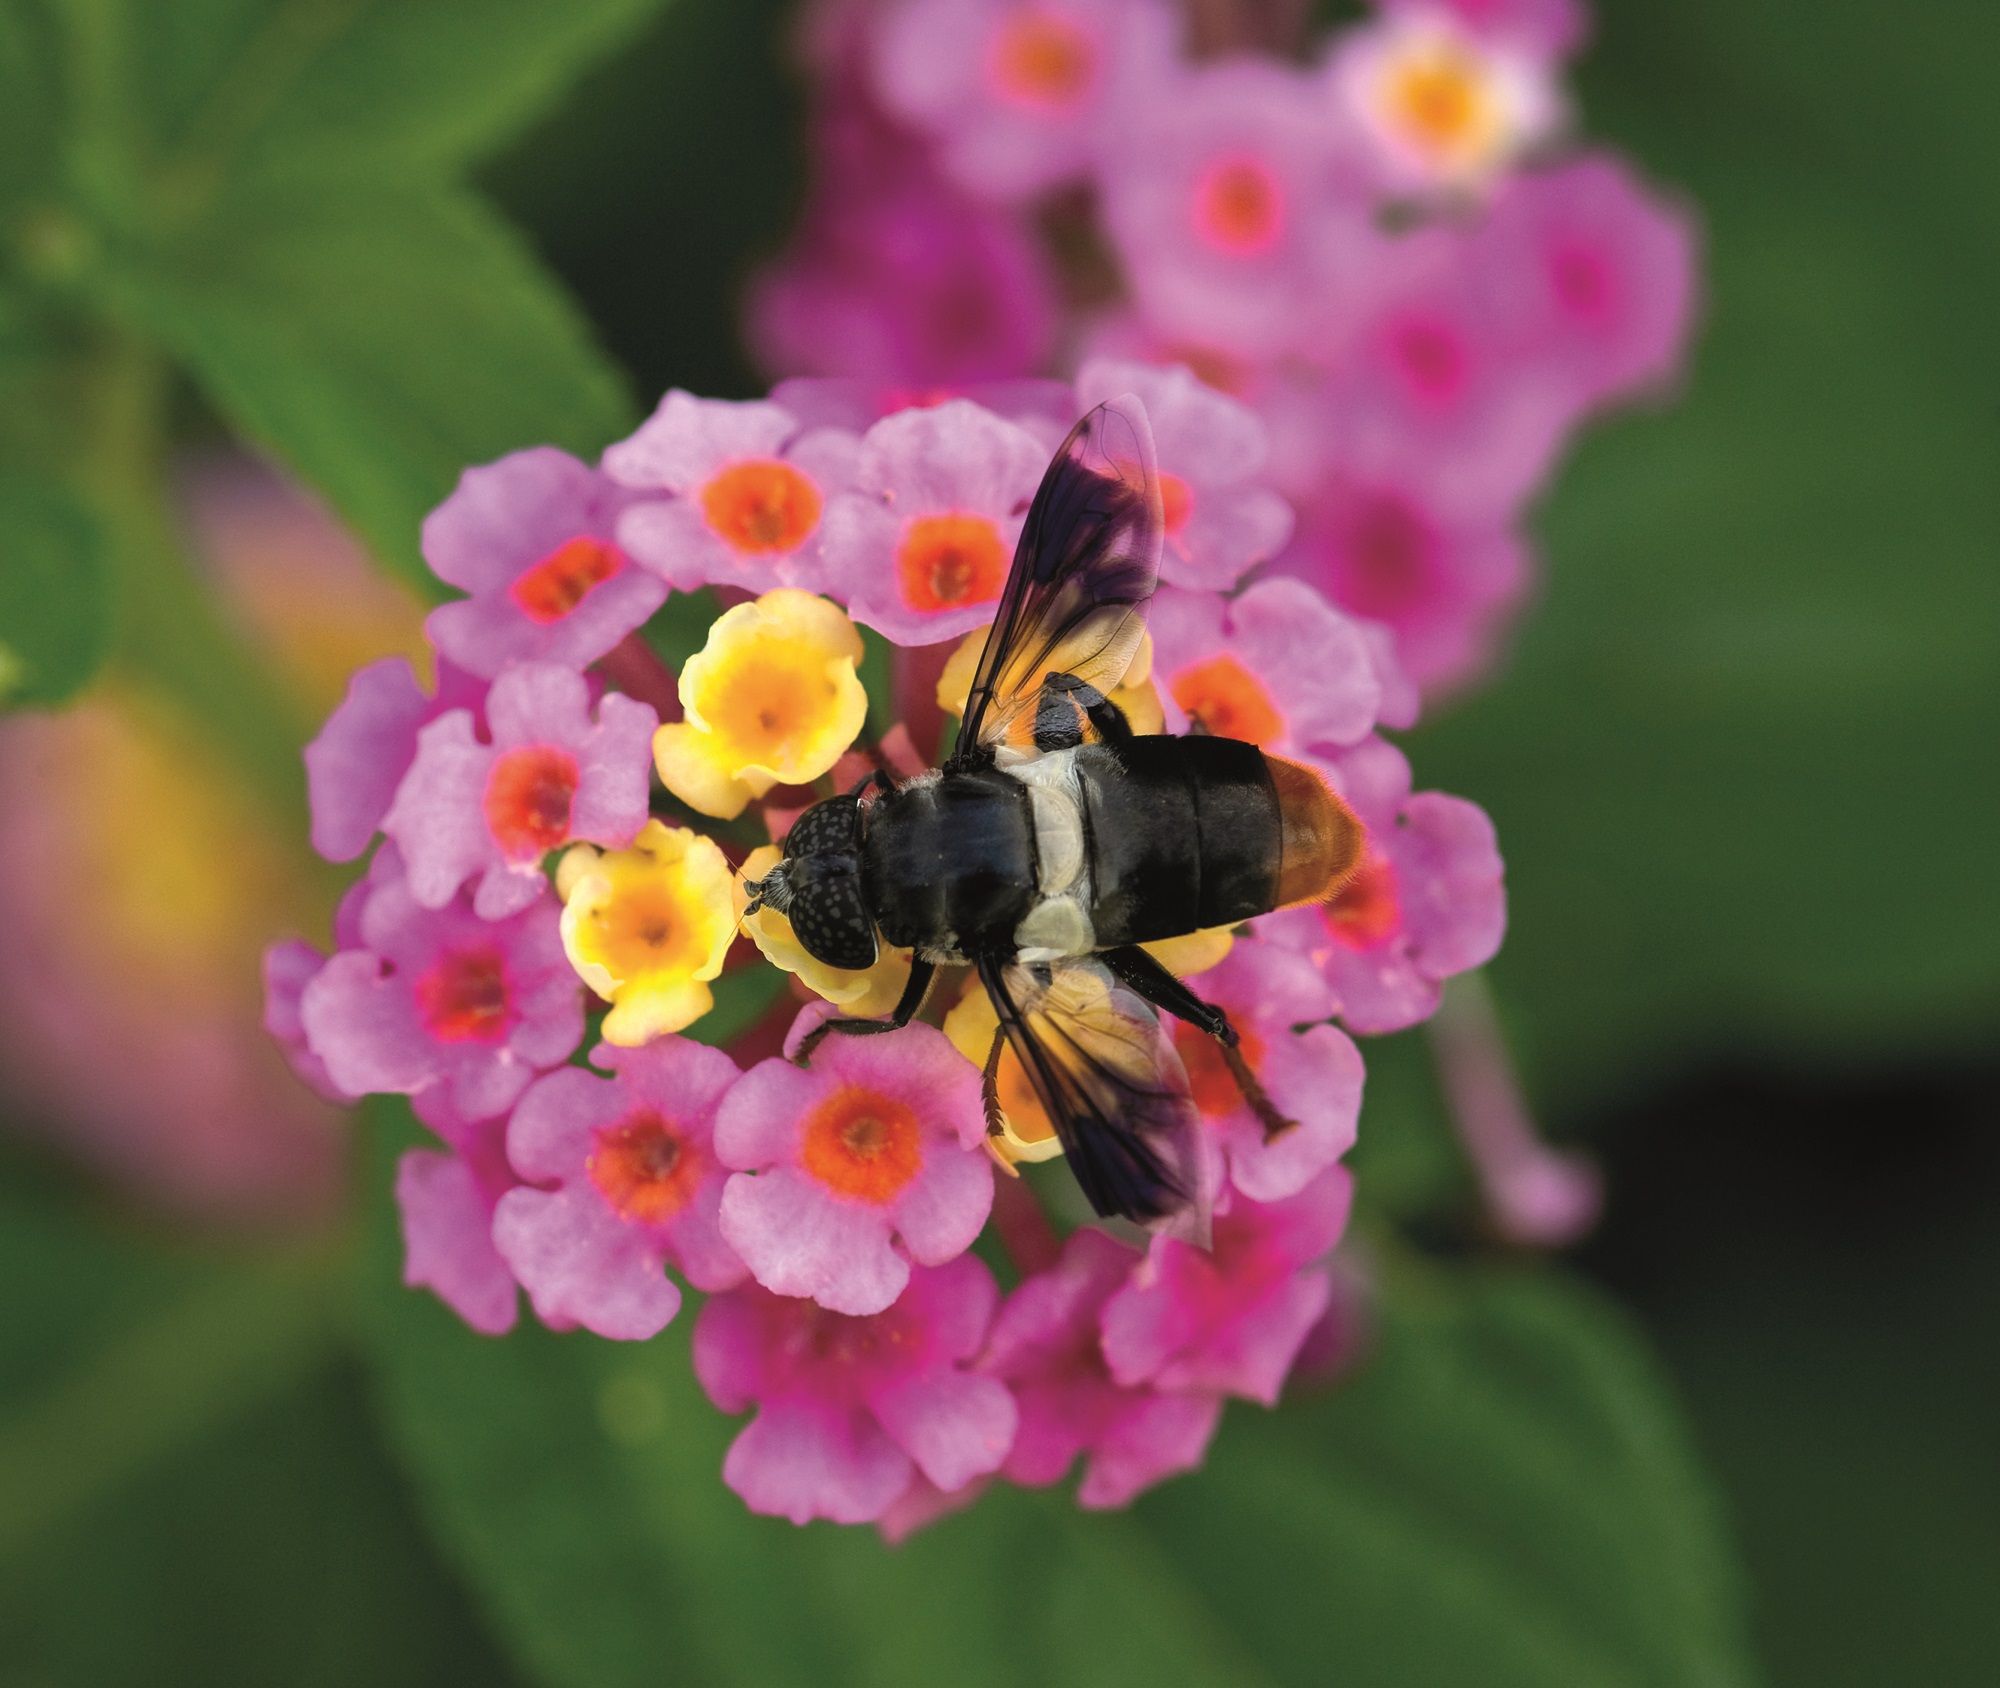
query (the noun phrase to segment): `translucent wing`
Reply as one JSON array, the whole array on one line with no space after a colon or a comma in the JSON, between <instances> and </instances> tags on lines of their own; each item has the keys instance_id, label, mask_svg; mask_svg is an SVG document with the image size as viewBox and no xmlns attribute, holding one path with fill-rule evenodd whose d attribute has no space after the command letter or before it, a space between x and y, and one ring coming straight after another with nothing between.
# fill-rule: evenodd
<instances>
[{"instance_id":1,"label":"translucent wing","mask_svg":"<svg viewBox=\"0 0 2000 1688\"><path fill-rule=\"evenodd\" d=\"M1198 1118L1182 1063L1149 1005L1118 981L1101 962L1084 959L1050 964L980 962L978 971L1013 1050L1058 1133L1073 1172L1096 1213L1146 1223L1165 1221L1205 1242L1208 1199L1198 1136Z\"/></svg>"},{"instance_id":2,"label":"translucent wing","mask_svg":"<svg viewBox=\"0 0 2000 1688\"><path fill-rule=\"evenodd\" d=\"M1118 686L1142 639L1144 606L1155 588L1164 527L1160 487L1150 427L1138 398L1127 395L1099 406L1080 421L1057 451L1031 505L1008 579L970 690L954 765L987 760L1002 744L1031 749L1034 715L1044 678L1053 673L1070 673L1107 695Z\"/></svg>"}]
</instances>

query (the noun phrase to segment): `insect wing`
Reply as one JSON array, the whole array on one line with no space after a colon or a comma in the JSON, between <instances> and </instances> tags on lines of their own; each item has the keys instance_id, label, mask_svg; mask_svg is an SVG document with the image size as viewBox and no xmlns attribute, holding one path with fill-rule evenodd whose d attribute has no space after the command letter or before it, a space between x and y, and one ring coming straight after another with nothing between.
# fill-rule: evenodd
<instances>
[{"instance_id":1,"label":"insect wing","mask_svg":"<svg viewBox=\"0 0 2000 1688\"><path fill-rule=\"evenodd\" d=\"M1097 407L1081 420L1058 449L1032 502L998 609L970 689L955 764L985 759L1003 745L1032 750L1033 722L1043 682L1050 673L1069 673L1107 695L1119 685L1142 639L1144 607L1155 589L1164 530L1160 484L1150 426L1138 398L1127 394Z\"/></svg>"},{"instance_id":2,"label":"insect wing","mask_svg":"<svg viewBox=\"0 0 2000 1688\"><path fill-rule=\"evenodd\" d=\"M1148 1224L1166 1221L1172 1231L1205 1243L1210 1178L1202 1160L1197 1115L1183 1065L1150 1006L1117 980L1102 963L1087 959L1053 964L980 964L980 975L1015 1054L1058 1134L1073 1172L1096 1212Z\"/></svg>"}]
</instances>

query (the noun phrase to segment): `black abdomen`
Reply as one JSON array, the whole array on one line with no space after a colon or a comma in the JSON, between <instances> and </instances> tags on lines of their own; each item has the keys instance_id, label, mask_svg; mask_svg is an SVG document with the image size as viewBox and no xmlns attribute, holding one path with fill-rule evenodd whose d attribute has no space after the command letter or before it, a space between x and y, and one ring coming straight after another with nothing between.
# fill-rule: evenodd
<instances>
[{"instance_id":1,"label":"black abdomen","mask_svg":"<svg viewBox=\"0 0 2000 1688\"><path fill-rule=\"evenodd\" d=\"M884 937L890 944L976 953L1010 951L1014 928L1027 913L1035 897L1035 851L1028 795L1018 781L991 769L950 772L891 792L864 809L863 875L865 892Z\"/></svg>"},{"instance_id":2,"label":"black abdomen","mask_svg":"<svg viewBox=\"0 0 2000 1688\"><path fill-rule=\"evenodd\" d=\"M1220 737L1159 735L1136 738L1119 746L1089 745L1075 755L1088 824L1095 941L1099 949L1144 942L1252 918L1276 906L1283 828L1276 789L1263 754L1253 745Z\"/></svg>"}]
</instances>

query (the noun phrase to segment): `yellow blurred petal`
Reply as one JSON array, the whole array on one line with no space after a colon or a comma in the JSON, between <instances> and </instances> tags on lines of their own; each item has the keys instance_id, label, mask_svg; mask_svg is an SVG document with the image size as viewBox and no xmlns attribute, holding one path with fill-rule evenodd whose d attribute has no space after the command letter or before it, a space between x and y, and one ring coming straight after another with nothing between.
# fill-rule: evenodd
<instances>
[{"instance_id":1,"label":"yellow blurred petal","mask_svg":"<svg viewBox=\"0 0 2000 1688\"><path fill-rule=\"evenodd\" d=\"M1001 1102L1001 1135L987 1138L987 1148L1008 1167L1023 1162L1042 1162L1062 1154L1062 1145L1011 1050L1003 1051L997 1081ZM941 1028L959 1052L983 1070L999 1023L990 998L975 973L971 974L958 1001L946 1015Z\"/></svg>"},{"instance_id":2,"label":"yellow blurred petal","mask_svg":"<svg viewBox=\"0 0 2000 1688\"><path fill-rule=\"evenodd\" d=\"M1177 977L1184 978L1204 972L1217 965L1229 955L1235 943L1234 928L1216 927L1145 944L1143 948Z\"/></svg>"}]
</instances>

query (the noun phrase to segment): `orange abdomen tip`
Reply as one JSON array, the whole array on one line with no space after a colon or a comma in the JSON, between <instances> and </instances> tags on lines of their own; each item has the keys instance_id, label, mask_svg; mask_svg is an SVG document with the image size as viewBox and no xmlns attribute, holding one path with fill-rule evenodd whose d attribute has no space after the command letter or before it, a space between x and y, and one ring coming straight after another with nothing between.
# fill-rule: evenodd
<instances>
[{"instance_id":1,"label":"orange abdomen tip","mask_svg":"<svg viewBox=\"0 0 2000 1688\"><path fill-rule=\"evenodd\" d=\"M1322 901L1334 896L1358 869L1364 852L1365 830L1360 820L1314 768L1266 753L1265 760L1277 794L1280 816L1280 864L1277 879L1277 907L1290 907Z\"/></svg>"}]
</instances>

